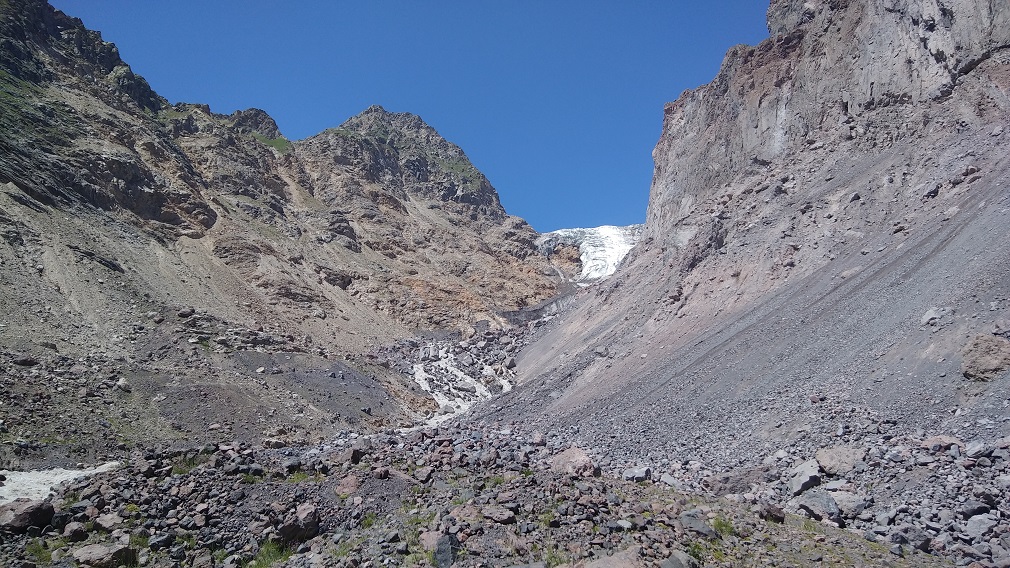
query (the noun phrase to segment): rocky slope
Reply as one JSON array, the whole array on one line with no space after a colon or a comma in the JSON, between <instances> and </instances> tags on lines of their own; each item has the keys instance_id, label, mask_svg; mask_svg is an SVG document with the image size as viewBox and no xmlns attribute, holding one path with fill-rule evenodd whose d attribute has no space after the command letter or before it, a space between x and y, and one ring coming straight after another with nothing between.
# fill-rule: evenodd
<instances>
[{"instance_id":1,"label":"rocky slope","mask_svg":"<svg viewBox=\"0 0 1010 568\"><path fill-rule=\"evenodd\" d=\"M80 403L106 414L110 395L127 392L135 404L115 405L109 440L134 441L143 433L167 440L203 437L211 424L291 432L297 438L314 437L342 424L410 424L435 406L411 381L366 357L368 349L421 332L474 334L473 325L485 320L492 330L508 324L498 313L540 303L556 294L560 280L537 249L535 232L522 220L506 214L493 187L462 152L418 117L372 107L339 126L302 141L287 141L267 113L253 109L222 116L199 104L169 104L121 59L115 47L74 19L37 0L0 2L0 281L0 350L16 396L31 394L30 383L58 379L67 390L52 395L62 405L46 411L59 415ZM40 415L36 425L20 424L25 440L62 439ZM103 389L128 377L132 391ZM82 417L79 432L94 432L93 417ZM333 397L333 389L347 393L351 376L356 384L351 397ZM230 404L209 405L196 394ZM4 414L7 423L22 421L20 415Z\"/></svg>"},{"instance_id":2,"label":"rocky slope","mask_svg":"<svg viewBox=\"0 0 1010 568\"><path fill-rule=\"evenodd\" d=\"M644 236L616 275L599 288L582 293L571 310L517 358L520 386L494 402L487 416L560 432L622 466L652 465L654 478L696 461L714 479L726 476L799 511L810 484L797 495L788 486L801 465L823 449L853 447L866 480L843 490L872 506L843 522L882 542L901 542L905 524L929 536L933 553L951 554L961 562L1007 563L1010 550L1002 539L1010 528L1003 512L948 516L964 500L991 493L993 510L1007 510L1006 461L990 457L1010 430L1006 399L1008 343L1002 338L1008 315L1007 199L1010 165L1005 152L1010 118L1010 7L989 2L861 1L839 2L773 2L768 14L772 37L758 46L731 48L716 79L666 106ZM915 449L937 434L951 436L956 446L974 442L982 451L968 460L959 452L943 464L918 458ZM840 506L845 499L832 485L820 502ZM815 463L812 472L828 483L823 464ZM905 464L893 471L886 454ZM854 484L856 474L844 474L842 484Z\"/></svg>"}]
</instances>

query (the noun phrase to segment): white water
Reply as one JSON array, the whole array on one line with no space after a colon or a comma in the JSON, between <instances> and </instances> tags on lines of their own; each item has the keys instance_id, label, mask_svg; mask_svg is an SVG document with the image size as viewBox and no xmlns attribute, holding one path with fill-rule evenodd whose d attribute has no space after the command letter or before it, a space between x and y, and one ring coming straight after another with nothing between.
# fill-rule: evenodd
<instances>
[{"instance_id":1,"label":"white water","mask_svg":"<svg viewBox=\"0 0 1010 568\"><path fill-rule=\"evenodd\" d=\"M456 391L455 389L435 386L436 380L424 370L424 365L419 363L413 365L413 378L420 388L430 395L440 407L441 411L426 421L425 426L434 427L466 412L476 403L482 400L490 399L493 395L489 389L479 380L468 375L454 365L455 356L447 353L439 353L445 357L432 364L456 378L456 382L467 385L475 391L474 393ZM497 375L496 379L502 387L503 392L507 392L512 389L512 383L505 377ZM490 376L496 373L488 366L484 371Z\"/></svg>"},{"instance_id":2,"label":"white water","mask_svg":"<svg viewBox=\"0 0 1010 568\"><path fill-rule=\"evenodd\" d=\"M88 469L70 470L57 468L48 470L26 471L14 471L0 470L0 474L4 475L6 479L0 489L0 505L11 502L19 498L26 498L34 500L43 499L53 494L53 488L65 482L112 470L120 466L119 462L110 462L98 467Z\"/></svg>"}]
</instances>

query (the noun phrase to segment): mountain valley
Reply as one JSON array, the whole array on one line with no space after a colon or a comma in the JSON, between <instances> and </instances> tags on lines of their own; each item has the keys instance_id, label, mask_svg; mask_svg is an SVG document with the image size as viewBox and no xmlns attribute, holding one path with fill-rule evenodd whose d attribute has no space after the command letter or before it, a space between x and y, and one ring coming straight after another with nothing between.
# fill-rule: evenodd
<instances>
[{"instance_id":1,"label":"mountain valley","mask_svg":"<svg viewBox=\"0 0 1010 568\"><path fill-rule=\"evenodd\" d=\"M159 97L99 34L40 0L0 1L0 514L0 563L14 567L421 566L1010 566L1010 239L1010 6L981 0L771 0L766 42L730 49L715 80L666 104L645 225L543 233L505 211L494 187L463 152L417 116L374 107L305 140L287 140L269 114L255 108L226 115ZM17 500L15 489L40 470L106 468L65 482L49 497Z\"/></svg>"}]
</instances>

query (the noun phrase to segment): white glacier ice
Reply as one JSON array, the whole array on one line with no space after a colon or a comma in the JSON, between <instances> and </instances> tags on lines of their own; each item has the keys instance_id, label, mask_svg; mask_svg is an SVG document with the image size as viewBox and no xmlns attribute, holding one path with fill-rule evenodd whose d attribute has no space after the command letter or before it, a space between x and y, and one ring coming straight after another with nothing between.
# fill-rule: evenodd
<instances>
[{"instance_id":1,"label":"white glacier ice","mask_svg":"<svg viewBox=\"0 0 1010 568\"><path fill-rule=\"evenodd\" d=\"M641 235L643 224L625 226L615 226L607 225L594 228L583 228L563 229L543 234L537 241L539 248L548 254L561 245L579 246L582 271L576 282L586 284L601 280L613 274L622 260L637 243Z\"/></svg>"}]
</instances>

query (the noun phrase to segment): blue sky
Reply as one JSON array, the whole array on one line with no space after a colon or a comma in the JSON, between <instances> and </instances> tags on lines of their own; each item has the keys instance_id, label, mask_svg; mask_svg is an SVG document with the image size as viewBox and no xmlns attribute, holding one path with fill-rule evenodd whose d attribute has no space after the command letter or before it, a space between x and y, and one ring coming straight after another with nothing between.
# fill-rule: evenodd
<instances>
[{"instance_id":1,"label":"blue sky","mask_svg":"<svg viewBox=\"0 0 1010 568\"><path fill-rule=\"evenodd\" d=\"M737 43L755 44L767 37L764 0L715 0L692 2L679 0L553 1L303 0L291 3L274 0L175 0L169 3L129 0L52 0L52 5L78 18L119 46L122 57L169 101L205 103L220 114L257 106L269 112L289 139L304 138L336 125L376 103L391 111L417 113L449 140L459 145L497 188L508 212L525 218L538 230L643 222L652 174L651 152L660 134L664 103L714 78L726 49Z\"/></svg>"}]
</instances>

